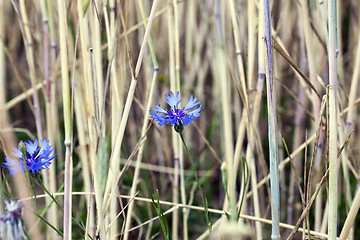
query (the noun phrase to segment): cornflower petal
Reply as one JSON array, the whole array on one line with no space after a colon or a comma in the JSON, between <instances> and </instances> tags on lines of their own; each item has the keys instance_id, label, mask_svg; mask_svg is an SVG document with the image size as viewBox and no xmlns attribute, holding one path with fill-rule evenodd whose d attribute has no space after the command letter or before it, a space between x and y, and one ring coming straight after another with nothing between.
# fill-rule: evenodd
<instances>
[{"instance_id":1,"label":"cornflower petal","mask_svg":"<svg viewBox=\"0 0 360 240\"><path fill-rule=\"evenodd\" d=\"M193 116L194 117L198 118L200 116L200 112L203 107L202 106L201 104L200 107L188 113L188 114Z\"/></svg>"},{"instance_id":2,"label":"cornflower petal","mask_svg":"<svg viewBox=\"0 0 360 240\"><path fill-rule=\"evenodd\" d=\"M154 109L154 111L162 113L165 113L166 115L167 111L163 109L158 105L156 104L155 103L156 109Z\"/></svg>"},{"instance_id":3,"label":"cornflower petal","mask_svg":"<svg viewBox=\"0 0 360 240\"><path fill-rule=\"evenodd\" d=\"M26 148L26 156L24 156L20 149L20 143L17 149L15 147L13 154L17 159L15 160L11 158L5 156L5 162L2 166L9 170L11 176L15 174L19 172L25 173L27 167L27 169L33 174L38 173L42 169L48 168L51 164L51 162L55 157L57 155L53 155L53 146L49 145L49 141L45 139L44 141L40 141L41 147L37 146L39 142L37 138L34 142L29 141L24 143ZM26 162L26 169L24 163L23 157L25 157Z\"/></svg>"},{"instance_id":4,"label":"cornflower petal","mask_svg":"<svg viewBox=\"0 0 360 240\"><path fill-rule=\"evenodd\" d=\"M194 100L192 93L189 100L189 101L186 106L185 105L184 111L188 111L193 109L201 103L202 102L196 102L197 98L197 96Z\"/></svg>"},{"instance_id":5,"label":"cornflower petal","mask_svg":"<svg viewBox=\"0 0 360 240\"><path fill-rule=\"evenodd\" d=\"M5 156L5 161L2 166L8 169L10 173L10 176L12 176L21 171L25 170L22 164L18 161L14 160L10 158L6 158Z\"/></svg>"},{"instance_id":6,"label":"cornflower petal","mask_svg":"<svg viewBox=\"0 0 360 240\"><path fill-rule=\"evenodd\" d=\"M39 159L45 158L49 158L49 157L51 154L53 150L53 147L51 146L49 146L49 141L47 141L46 139L43 141L40 140L41 146L40 150L39 151L39 152L36 157L41 158Z\"/></svg>"},{"instance_id":7,"label":"cornflower petal","mask_svg":"<svg viewBox=\"0 0 360 240\"><path fill-rule=\"evenodd\" d=\"M179 92L176 93L176 96L171 90L170 96L165 94L167 100L162 100L170 106L171 109L165 110L155 103L156 109L149 109L151 116L149 117L153 119L161 126L166 123L173 126L185 126L193 123L193 121L200 117L200 112L202 108L201 102L196 102L198 98L194 98L191 94L189 101L185 107L186 108L182 108L178 107L179 103L182 101L179 97ZM180 127L179 129L184 130ZM179 132L176 128L174 129ZM189 112L189 110L193 110ZM199 107L196 109L194 108Z\"/></svg>"},{"instance_id":8,"label":"cornflower petal","mask_svg":"<svg viewBox=\"0 0 360 240\"><path fill-rule=\"evenodd\" d=\"M26 148L28 153L32 156L34 155L38 147L38 140L37 138L34 142L33 144L29 139L28 142L25 142Z\"/></svg>"},{"instance_id":9,"label":"cornflower petal","mask_svg":"<svg viewBox=\"0 0 360 240\"><path fill-rule=\"evenodd\" d=\"M166 98L167 99L162 101L166 102L171 108L175 109L182 100L179 100L179 92L177 92L175 96L171 90L170 95L170 96L165 94Z\"/></svg>"},{"instance_id":10,"label":"cornflower petal","mask_svg":"<svg viewBox=\"0 0 360 240\"><path fill-rule=\"evenodd\" d=\"M28 170L35 174L39 172L39 170L43 169L48 168L48 167L51 163L50 162L46 160L47 161L39 161L35 162L37 161L30 162L32 163L28 166Z\"/></svg>"},{"instance_id":11,"label":"cornflower petal","mask_svg":"<svg viewBox=\"0 0 360 240\"><path fill-rule=\"evenodd\" d=\"M23 155L23 153L17 148L13 148L14 151L13 154L15 157L22 159Z\"/></svg>"},{"instance_id":12,"label":"cornflower petal","mask_svg":"<svg viewBox=\"0 0 360 240\"><path fill-rule=\"evenodd\" d=\"M5 211L4 215L0 218L0 222L2 222L0 229L0 238L3 239L12 239L16 240L21 239L27 239L27 238L24 232L22 223L21 218L21 214L23 206L20 202L13 200L12 199L9 203L6 199L5 202Z\"/></svg>"},{"instance_id":13,"label":"cornflower petal","mask_svg":"<svg viewBox=\"0 0 360 240\"><path fill-rule=\"evenodd\" d=\"M150 118L154 119L154 121L158 122L159 126L161 126L166 122L165 117L157 113L153 110L150 109L149 111L151 115Z\"/></svg>"},{"instance_id":14,"label":"cornflower petal","mask_svg":"<svg viewBox=\"0 0 360 240\"><path fill-rule=\"evenodd\" d=\"M191 121L195 120L192 116L188 115L186 115L186 116L182 118L182 122L184 126L188 125L189 124L193 124L193 122Z\"/></svg>"}]
</instances>

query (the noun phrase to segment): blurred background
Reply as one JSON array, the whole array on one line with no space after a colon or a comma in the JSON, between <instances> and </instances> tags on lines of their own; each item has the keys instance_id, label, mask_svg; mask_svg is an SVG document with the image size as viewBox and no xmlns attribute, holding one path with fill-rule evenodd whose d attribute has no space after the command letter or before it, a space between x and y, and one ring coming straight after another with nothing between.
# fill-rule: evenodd
<instances>
[{"instance_id":1,"label":"blurred background","mask_svg":"<svg viewBox=\"0 0 360 240\"><path fill-rule=\"evenodd\" d=\"M164 212L171 239L215 239L225 238L271 239L271 214L269 172L269 149L266 83L266 48L264 38L263 1L251 0L198 0L162 1L42 0L38 1L0 0L0 130L1 152L9 155L20 140L48 139L55 147L56 157L50 169L42 172L43 180L51 193L60 192L59 201L63 201L63 179L68 177L71 186L72 216L84 225L86 233L73 223L71 233L72 239L80 239L88 233L93 239L99 236L105 239L165 239L162 227L166 220L160 220L151 200L158 192L160 201L158 210ZM326 87L329 83L327 1L303 0L284 1L270 1L274 47L274 92L276 99L277 129L280 178L280 231L283 239L288 236L319 185L328 165ZM338 236L346 219L360 181L358 117L358 87L360 60L360 2L352 0L337 1L337 89L338 203ZM203 209L203 203L188 156L177 133L168 125L161 126L149 119L149 108L155 108L155 103L166 109L165 96L180 91L181 107L185 106L192 93L203 105L199 119L184 128L184 138L195 164L212 219L213 231L209 233ZM38 219L32 212L40 212L50 201L39 187L36 210L28 199L30 192L24 176L10 177L7 171L1 171L7 197L22 200L25 205L24 216L25 230L32 239L62 239L49 225ZM295 239L325 239L327 231L328 197L327 180L323 185L300 227L310 231L296 233ZM229 210L229 202L225 192L230 181L235 184L229 201L234 201L241 216L234 226L228 222L223 210ZM63 210L53 205L43 217L56 228L63 229ZM71 177L64 174L66 160L72 164ZM350 231L349 239L355 239L360 230L355 228ZM356 215L354 226L360 224L360 218ZM65 142L70 153L67 159Z\"/></svg>"}]
</instances>

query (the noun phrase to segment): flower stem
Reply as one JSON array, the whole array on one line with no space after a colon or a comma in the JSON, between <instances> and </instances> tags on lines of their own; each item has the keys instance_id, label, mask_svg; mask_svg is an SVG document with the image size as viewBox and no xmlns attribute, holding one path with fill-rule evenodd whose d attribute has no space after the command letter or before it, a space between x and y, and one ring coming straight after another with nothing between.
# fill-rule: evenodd
<instances>
[{"instance_id":1,"label":"flower stem","mask_svg":"<svg viewBox=\"0 0 360 240\"><path fill-rule=\"evenodd\" d=\"M56 204L63 210L63 208L54 197L47 189L43 183L40 177L41 176L37 176L36 179L37 180L39 184L43 189Z\"/></svg>"},{"instance_id":2,"label":"flower stem","mask_svg":"<svg viewBox=\"0 0 360 240\"><path fill-rule=\"evenodd\" d=\"M21 159L25 168L25 173L29 188L29 190L31 189L33 193L32 197L34 209L36 209L36 193L34 185L31 182L29 176L29 171L27 167L26 158L27 152L25 144L21 141L19 145L20 146L20 150L22 153L23 158Z\"/></svg>"},{"instance_id":3,"label":"flower stem","mask_svg":"<svg viewBox=\"0 0 360 240\"><path fill-rule=\"evenodd\" d=\"M186 150L190 160L193 170L195 179L197 183L198 188L200 192L202 200L204 206L205 214L206 219L209 230L209 232L211 232L211 228L212 226L209 215L208 210L208 202L206 197L203 193L196 170L196 166L193 161L187 146L185 141L181 132L179 132L180 136Z\"/></svg>"},{"instance_id":4,"label":"flower stem","mask_svg":"<svg viewBox=\"0 0 360 240\"><path fill-rule=\"evenodd\" d=\"M63 210L64 210L64 208L56 199L47 189L43 183L41 179L40 175L39 175L35 176L35 177L39 184L48 195L55 203L58 206ZM83 225L78 222L74 217L70 216L75 224L79 226L82 230L86 232L86 230L83 226ZM89 235L88 233L88 237L90 237L90 239L94 239Z\"/></svg>"}]
</instances>

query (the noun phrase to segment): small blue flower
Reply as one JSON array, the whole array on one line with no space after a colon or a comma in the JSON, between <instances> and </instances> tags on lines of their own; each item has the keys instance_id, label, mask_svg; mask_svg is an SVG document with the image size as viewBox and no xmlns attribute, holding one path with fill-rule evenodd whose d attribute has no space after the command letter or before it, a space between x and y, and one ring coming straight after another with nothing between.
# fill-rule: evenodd
<instances>
[{"instance_id":1,"label":"small blue flower","mask_svg":"<svg viewBox=\"0 0 360 240\"><path fill-rule=\"evenodd\" d=\"M45 139L44 141L40 140L41 147L38 146L38 138L33 142L29 141L24 143L22 142L19 143L18 148L14 148L13 154L17 159L15 160L9 157L5 157L5 161L2 166L8 169L12 177L14 175L19 172L25 173L25 168L23 158L23 153L21 150L21 145L25 147L26 151L25 162L26 160L26 166L29 171L33 174L39 173L39 170L47 168L51 165L51 160L53 160L56 155L52 155L53 150L53 146L49 145L49 141Z\"/></svg>"},{"instance_id":2,"label":"small blue flower","mask_svg":"<svg viewBox=\"0 0 360 240\"><path fill-rule=\"evenodd\" d=\"M170 106L171 109L165 110L155 103L156 109L150 109L149 111L151 115L150 118L153 118L161 127L165 123L169 124L175 127L181 126L180 127L188 125L193 123L193 121L199 118L202 107L201 102L196 102L197 98L194 98L192 94L189 101L184 108L178 108L179 103L183 100L179 100L179 92L177 92L175 96L171 90L170 96L165 94L167 100L162 100Z\"/></svg>"},{"instance_id":3,"label":"small blue flower","mask_svg":"<svg viewBox=\"0 0 360 240\"><path fill-rule=\"evenodd\" d=\"M0 236L2 239L17 240L24 238L22 239L27 239L27 238L24 232L22 223L21 218L20 218L23 206L20 202L13 200L12 199L9 203L6 199L5 202L5 213L0 219L1 226L0 229Z\"/></svg>"}]
</instances>

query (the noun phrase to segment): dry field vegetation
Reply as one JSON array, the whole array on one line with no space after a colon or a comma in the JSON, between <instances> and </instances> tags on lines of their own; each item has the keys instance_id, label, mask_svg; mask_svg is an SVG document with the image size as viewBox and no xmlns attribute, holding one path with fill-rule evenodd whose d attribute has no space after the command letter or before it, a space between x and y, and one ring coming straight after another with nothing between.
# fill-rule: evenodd
<instances>
[{"instance_id":1,"label":"dry field vegetation","mask_svg":"<svg viewBox=\"0 0 360 240\"><path fill-rule=\"evenodd\" d=\"M1 167L2 193L5 199L15 199L23 204L22 218L25 233L31 239L299 239L358 239L360 220L359 214L360 194L355 191L360 187L359 126L358 120L360 53L360 1L310 0L287 0L271 1L253 0L108 0L10 0L0 0L0 136L2 153L8 157L21 140L49 139L56 155L49 168L41 171L42 181L64 209L56 205L35 180L19 173L11 177L6 168ZM179 134L168 124L160 126L150 118L149 108L154 109L156 104L166 109L164 99L171 91L180 93L180 106L184 108L192 93L203 106L198 119L185 127L183 135L194 163L199 181L195 181L193 167ZM35 186L36 197L31 189L28 180ZM199 183L207 202L202 198Z\"/></svg>"}]
</instances>

